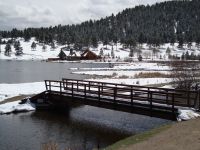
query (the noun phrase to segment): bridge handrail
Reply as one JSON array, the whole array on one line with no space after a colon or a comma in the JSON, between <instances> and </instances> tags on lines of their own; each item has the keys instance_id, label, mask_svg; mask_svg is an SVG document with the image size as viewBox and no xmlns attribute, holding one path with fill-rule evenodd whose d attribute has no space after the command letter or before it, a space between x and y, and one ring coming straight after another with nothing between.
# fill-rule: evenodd
<instances>
[{"instance_id":1,"label":"bridge handrail","mask_svg":"<svg viewBox=\"0 0 200 150\"><path fill-rule=\"evenodd\" d=\"M192 92L197 92L197 90L185 90L179 89L165 88L156 87L148 86L142 86L136 85L124 84L110 83L106 82L94 81L86 80L72 79L62 78L62 82L63 81L67 80L68 82L73 81L78 81L90 83L88 82L92 83L103 84L105 84L117 86L124 86L128 87L143 88L147 88L151 89L164 90L164 91L166 90L170 91L183 92L189 92L187 91Z\"/></svg>"}]
</instances>

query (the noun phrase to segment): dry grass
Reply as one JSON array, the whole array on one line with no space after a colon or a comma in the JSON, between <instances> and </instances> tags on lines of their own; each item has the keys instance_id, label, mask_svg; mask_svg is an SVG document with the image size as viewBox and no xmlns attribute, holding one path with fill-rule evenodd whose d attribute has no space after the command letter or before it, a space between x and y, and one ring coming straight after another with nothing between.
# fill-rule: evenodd
<instances>
[{"instance_id":1,"label":"dry grass","mask_svg":"<svg viewBox=\"0 0 200 150\"><path fill-rule=\"evenodd\" d=\"M51 142L43 144L41 150L59 150L58 147L58 145L57 144L53 142Z\"/></svg>"},{"instance_id":2,"label":"dry grass","mask_svg":"<svg viewBox=\"0 0 200 150\"><path fill-rule=\"evenodd\" d=\"M50 141L50 142L42 144L41 149L42 150L61 150L58 145L57 143ZM63 150L72 150L70 148L66 148Z\"/></svg>"},{"instance_id":3,"label":"dry grass","mask_svg":"<svg viewBox=\"0 0 200 150\"><path fill-rule=\"evenodd\" d=\"M168 74L166 74L158 72L149 72L143 73L145 72L141 72L137 74L133 77L138 78L169 78L172 77Z\"/></svg>"}]
</instances>

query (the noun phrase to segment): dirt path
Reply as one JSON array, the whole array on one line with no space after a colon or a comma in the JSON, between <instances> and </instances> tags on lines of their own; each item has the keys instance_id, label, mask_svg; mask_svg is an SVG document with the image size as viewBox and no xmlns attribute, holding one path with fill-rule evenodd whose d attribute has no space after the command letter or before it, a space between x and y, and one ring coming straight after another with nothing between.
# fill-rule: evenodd
<instances>
[{"instance_id":1,"label":"dirt path","mask_svg":"<svg viewBox=\"0 0 200 150\"><path fill-rule=\"evenodd\" d=\"M32 95L19 95L21 96L17 96L10 98L6 99L0 102L0 106L2 104L4 104L8 102L14 102L15 101L25 99L23 98L34 96Z\"/></svg>"},{"instance_id":2,"label":"dirt path","mask_svg":"<svg viewBox=\"0 0 200 150\"><path fill-rule=\"evenodd\" d=\"M120 148L119 150L200 150L200 119L196 119L194 120L189 120L191 121L177 123L173 125L168 129L163 131L148 139L140 143L135 143L137 144L130 145L127 147Z\"/></svg>"}]
</instances>

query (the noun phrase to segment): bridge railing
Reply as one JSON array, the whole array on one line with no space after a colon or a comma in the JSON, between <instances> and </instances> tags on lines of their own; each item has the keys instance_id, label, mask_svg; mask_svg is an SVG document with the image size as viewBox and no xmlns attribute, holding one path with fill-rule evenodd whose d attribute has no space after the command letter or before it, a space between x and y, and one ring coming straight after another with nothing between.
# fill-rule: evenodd
<instances>
[{"instance_id":1,"label":"bridge railing","mask_svg":"<svg viewBox=\"0 0 200 150\"><path fill-rule=\"evenodd\" d=\"M137 104L148 105L151 110L154 107L167 107L171 110L174 111L176 107L191 107L195 108L199 102L199 92L197 91L178 90L174 89L157 88L153 87L138 86L130 85L118 84L102 82L98 82L81 80L68 79L64 79L61 81L45 80L46 89L51 92L52 91L56 91L61 94L65 94L69 95L73 97L79 97L85 99L94 99L100 101L110 101L108 102L127 104L133 106Z\"/></svg>"}]
</instances>

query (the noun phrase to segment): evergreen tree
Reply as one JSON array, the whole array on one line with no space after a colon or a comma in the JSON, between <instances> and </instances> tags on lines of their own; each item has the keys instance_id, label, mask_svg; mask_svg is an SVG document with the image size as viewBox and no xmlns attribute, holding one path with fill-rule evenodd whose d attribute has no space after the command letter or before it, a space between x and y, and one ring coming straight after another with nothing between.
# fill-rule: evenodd
<instances>
[{"instance_id":1,"label":"evergreen tree","mask_svg":"<svg viewBox=\"0 0 200 150\"><path fill-rule=\"evenodd\" d=\"M166 49L166 53L168 56L169 57L171 53L171 49L169 47Z\"/></svg>"},{"instance_id":2,"label":"evergreen tree","mask_svg":"<svg viewBox=\"0 0 200 150\"><path fill-rule=\"evenodd\" d=\"M138 61L142 61L143 57L142 59L142 55L139 55L138 60Z\"/></svg>"},{"instance_id":3,"label":"evergreen tree","mask_svg":"<svg viewBox=\"0 0 200 150\"><path fill-rule=\"evenodd\" d=\"M183 41L183 36L181 35L179 35L178 40L178 44L179 42L178 48L183 48L184 40Z\"/></svg>"},{"instance_id":4,"label":"evergreen tree","mask_svg":"<svg viewBox=\"0 0 200 150\"><path fill-rule=\"evenodd\" d=\"M107 49L108 41L107 37L103 42L103 45L106 45L106 49Z\"/></svg>"},{"instance_id":5,"label":"evergreen tree","mask_svg":"<svg viewBox=\"0 0 200 150\"><path fill-rule=\"evenodd\" d=\"M30 40L31 36L31 35L28 29L25 29L24 32L24 38L25 42L28 42Z\"/></svg>"},{"instance_id":6,"label":"evergreen tree","mask_svg":"<svg viewBox=\"0 0 200 150\"><path fill-rule=\"evenodd\" d=\"M99 55L102 56L104 55L103 49L101 47Z\"/></svg>"},{"instance_id":7,"label":"evergreen tree","mask_svg":"<svg viewBox=\"0 0 200 150\"><path fill-rule=\"evenodd\" d=\"M65 60L66 58L66 54L62 51L64 50L61 50L58 56L61 60Z\"/></svg>"},{"instance_id":8,"label":"evergreen tree","mask_svg":"<svg viewBox=\"0 0 200 150\"><path fill-rule=\"evenodd\" d=\"M115 57L114 50L112 46L111 55L112 59L116 58Z\"/></svg>"},{"instance_id":9,"label":"evergreen tree","mask_svg":"<svg viewBox=\"0 0 200 150\"><path fill-rule=\"evenodd\" d=\"M53 41L51 44L51 50L55 50L55 43Z\"/></svg>"},{"instance_id":10,"label":"evergreen tree","mask_svg":"<svg viewBox=\"0 0 200 150\"><path fill-rule=\"evenodd\" d=\"M32 42L31 47L32 50L35 50L37 46L35 42Z\"/></svg>"},{"instance_id":11,"label":"evergreen tree","mask_svg":"<svg viewBox=\"0 0 200 150\"><path fill-rule=\"evenodd\" d=\"M181 60L185 60L185 53L182 53L181 58Z\"/></svg>"},{"instance_id":12,"label":"evergreen tree","mask_svg":"<svg viewBox=\"0 0 200 150\"><path fill-rule=\"evenodd\" d=\"M18 56L23 54L23 48L21 46L20 42L18 40L16 43L15 41L14 47L16 52L15 55Z\"/></svg>"},{"instance_id":13,"label":"evergreen tree","mask_svg":"<svg viewBox=\"0 0 200 150\"><path fill-rule=\"evenodd\" d=\"M11 48L11 46L8 42L5 47L5 53L4 51L5 56L10 56Z\"/></svg>"},{"instance_id":14,"label":"evergreen tree","mask_svg":"<svg viewBox=\"0 0 200 150\"><path fill-rule=\"evenodd\" d=\"M45 52L47 47L46 47L45 43L42 47L43 52Z\"/></svg>"},{"instance_id":15,"label":"evergreen tree","mask_svg":"<svg viewBox=\"0 0 200 150\"><path fill-rule=\"evenodd\" d=\"M129 45L130 50L129 57L134 57L134 51L137 45L135 40L134 39L130 39L127 41L127 45Z\"/></svg>"},{"instance_id":16,"label":"evergreen tree","mask_svg":"<svg viewBox=\"0 0 200 150\"><path fill-rule=\"evenodd\" d=\"M96 48L98 47L98 43L96 37L93 37L92 40L92 45L95 49Z\"/></svg>"},{"instance_id":17,"label":"evergreen tree","mask_svg":"<svg viewBox=\"0 0 200 150\"><path fill-rule=\"evenodd\" d=\"M189 60L190 56L188 50L185 54L185 59L188 60Z\"/></svg>"}]
</instances>

